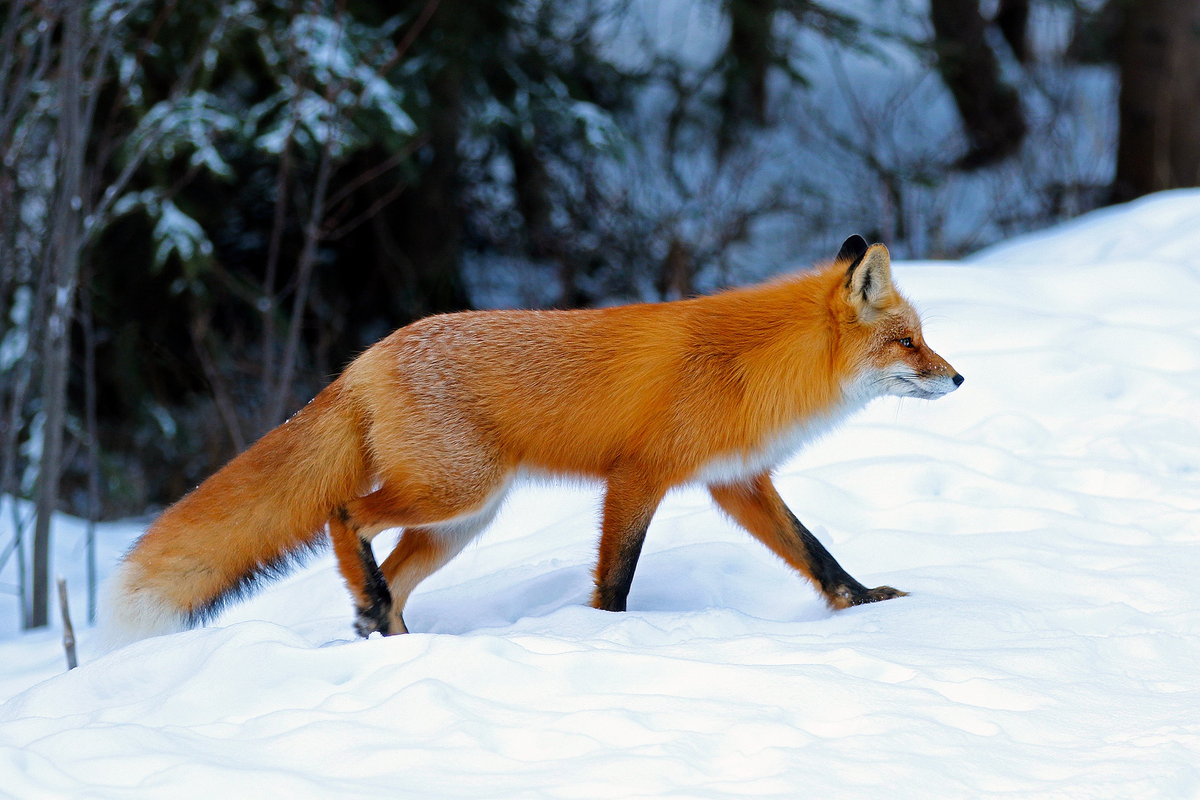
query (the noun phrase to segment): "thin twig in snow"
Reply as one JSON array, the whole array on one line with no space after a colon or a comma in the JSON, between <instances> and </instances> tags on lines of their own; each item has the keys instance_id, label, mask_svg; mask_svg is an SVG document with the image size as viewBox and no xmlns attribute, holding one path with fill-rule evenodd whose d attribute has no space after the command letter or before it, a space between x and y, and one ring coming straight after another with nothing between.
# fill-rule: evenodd
<instances>
[{"instance_id":1,"label":"thin twig in snow","mask_svg":"<svg viewBox=\"0 0 1200 800\"><path fill-rule=\"evenodd\" d=\"M67 589L65 579L60 576L56 579L63 627L62 639L68 667L68 671L75 669L78 665L77 660L75 638L69 610Z\"/></svg>"}]
</instances>

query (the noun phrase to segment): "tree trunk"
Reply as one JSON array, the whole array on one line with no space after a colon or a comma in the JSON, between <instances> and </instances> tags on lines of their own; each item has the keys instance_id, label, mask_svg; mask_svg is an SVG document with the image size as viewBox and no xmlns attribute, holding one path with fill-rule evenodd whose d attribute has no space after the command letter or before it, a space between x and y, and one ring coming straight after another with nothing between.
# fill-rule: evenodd
<instances>
[{"instance_id":1,"label":"tree trunk","mask_svg":"<svg viewBox=\"0 0 1200 800\"><path fill-rule=\"evenodd\" d=\"M458 152L462 114L462 78L456 65L447 65L431 83L439 105L431 112L428 149L431 156L418 184L404 191L388 209L387 216L396 225L391 233L403 263L398 265L407 288L409 314L414 318L436 313L461 310L470 306L461 267L463 214L460 202L460 165Z\"/></svg>"},{"instance_id":2,"label":"tree trunk","mask_svg":"<svg viewBox=\"0 0 1200 800\"><path fill-rule=\"evenodd\" d=\"M662 300L685 299L693 294L694 256L691 247L677 237L672 240L656 281L656 287Z\"/></svg>"},{"instance_id":3,"label":"tree trunk","mask_svg":"<svg viewBox=\"0 0 1200 800\"><path fill-rule=\"evenodd\" d=\"M719 148L723 153L732 145L737 129L743 124L764 125L766 117L767 95L767 74L772 58L773 22L776 9L776 0L729 0L730 36L726 52L725 81L721 99L722 120L719 135Z\"/></svg>"},{"instance_id":4,"label":"tree trunk","mask_svg":"<svg viewBox=\"0 0 1200 800\"><path fill-rule=\"evenodd\" d=\"M1017 60L1024 64L1030 60L1027 37L1027 28L1030 9L1029 0L1000 0L994 21L999 28Z\"/></svg>"},{"instance_id":5,"label":"tree trunk","mask_svg":"<svg viewBox=\"0 0 1200 800\"><path fill-rule=\"evenodd\" d=\"M82 84L83 0L70 0L64 9L63 34L59 84L59 115L56 134L59 166L50 267L53 275L44 343L42 392L44 408L43 445L38 476L37 513L33 545L32 593L29 622L29 628L43 627L48 623L51 519L56 510L62 466L62 450L70 353L70 334L77 279L79 242L81 238L82 180L84 153L86 143L81 116Z\"/></svg>"},{"instance_id":6,"label":"tree trunk","mask_svg":"<svg viewBox=\"0 0 1200 800\"><path fill-rule=\"evenodd\" d=\"M89 624L95 624L97 593L96 547L96 524L100 517L100 461L95 362L96 340L93 309L94 297L94 274L89 263L84 272L85 293L81 299L85 357L84 375L85 389L85 413L88 456L88 480L87 484L88 504L86 538L86 559L88 600L87 617Z\"/></svg>"},{"instance_id":7,"label":"tree trunk","mask_svg":"<svg viewBox=\"0 0 1200 800\"><path fill-rule=\"evenodd\" d=\"M1126 3L1118 46L1121 86L1119 103L1120 131L1113 201L1124 201L1159 190L1200 185L1200 0L1142 0Z\"/></svg>"},{"instance_id":8,"label":"tree trunk","mask_svg":"<svg viewBox=\"0 0 1200 800\"><path fill-rule=\"evenodd\" d=\"M9 316L10 300L17 284L17 236L18 224L16 197L16 173L3 165L3 158L6 154L6 149L0 141L0 342L5 337ZM1 392L4 384L0 384Z\"/></svg>"},{"instance_id":9,"label":"tree trunk","mask_svg":"<svg viewBox=\"0 0 1200 800\"><path fill-rule=\"evenodd\" d=\"M528 253L531 258L557 261L560 289L556 307L573 308L587 305L587 300L579 285L577 260L556 233L551 217L552 200L549 194L550 178L534 142L523 142L516 132L510 132L508 144L513 167L513 185L524 224Z\"/></svg>"},{"instance_id":10,"label":"tree trunk","mask_svg":"<svg viewBox=\"0 0 1200 800\"><path fill-rule=\"evenodd\" d=\"M931 0L930 13L935 33L935 46L939 72L953 96L961 116L970 148L959 164L966 169L982 167L1001 161L1016 152L1027 130L1018 94L1000 79L998 63L985 37L986 23L979 10L978 0Z\"/></svg>"},{"instance_id":11,"label":"tree trunk","mask_svg":"<svg viewBox=\"0 0 1200 800\"><path fill-rule=\"evenodd\" d=\"M519 209L523 218L529 255L536 259L552 258L555 254L556 247L551 219L551 206L548 190L550 180L545 167L537 151L536 142L523 142L518 133L512 130L508 137L509 153L513 167L513 183Z\"/></svg>"}]
</instances>

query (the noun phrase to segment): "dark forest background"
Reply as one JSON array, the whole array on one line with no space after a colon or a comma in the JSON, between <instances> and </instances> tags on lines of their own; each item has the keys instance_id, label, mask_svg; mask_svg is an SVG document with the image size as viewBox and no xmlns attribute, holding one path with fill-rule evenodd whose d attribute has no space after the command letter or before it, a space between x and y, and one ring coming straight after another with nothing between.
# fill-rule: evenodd
<instances>
[{"instance_id":1,"label":"dark forest background","mask_svg":"<svg viewBox=\"0 0 1200 800\"><path fill-rule=\"evenodd\" d=\"M394 328L428 314L499 305L584 306L685 296L826 256L847 233L859 231L909 257L956 256L1007 235L1150 192L1200 183L1200 0L913 0L713 0L701 3L600 0L335 0L4 0L0 12L0 493L32 502L9 505L17 537L0 545L0 571L15 563L28 625L45 624L49 517L56 508L94 520L138 514L172 501L306 402L357 353ZM1048 141L1071 149L1089 124L1061 88L1080 75L1110 76L1114 133L1096 171L1064 178L1043 175ZM885 72L898 60L914 66L912 84L879 102L886 112L902 107L900 94L949 109L949 133L922 149L905 143L906 119L864 109L864 72L839 72L843 63L872 63ZM951 214L961 194L993 198L975 225ZM1049 47L1042 27L1066 33Z\"/></svg>"}]
</instances>

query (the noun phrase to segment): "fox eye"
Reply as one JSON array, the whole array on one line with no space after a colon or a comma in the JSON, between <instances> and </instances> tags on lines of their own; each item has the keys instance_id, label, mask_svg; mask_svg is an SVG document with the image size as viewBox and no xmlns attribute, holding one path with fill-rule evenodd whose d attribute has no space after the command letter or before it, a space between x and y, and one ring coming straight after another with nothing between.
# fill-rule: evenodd
<instances>
[{"instance_id":1,"label":"fox eye","mask_svg":"<svg viewBox=\"0 0 1200 800\"><path fill-rule=\"evenodd\" d=\"M912 349L914 347L912 339L909 337L904 337L899 340L899 342L903 347Z\"/></svg>"}]
</instances>

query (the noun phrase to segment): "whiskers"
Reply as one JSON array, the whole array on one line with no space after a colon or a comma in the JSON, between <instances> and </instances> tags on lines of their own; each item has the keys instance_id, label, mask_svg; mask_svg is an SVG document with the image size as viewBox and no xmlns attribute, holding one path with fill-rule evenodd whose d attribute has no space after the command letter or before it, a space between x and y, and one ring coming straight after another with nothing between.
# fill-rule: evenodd
<instances>
[{"instance_id":1,"label":"whiskers","mask_svg":"<svg viewBox=\"0 0 1200 800\"><path fill-rule=\"evenodd\" d=\"M943 396L952 390L948 387L944 389L939 386L936 381L931 381L927 384L920 375L913 371L907 370L901 370L879 373L867 381L867 386L878 396L888 395L921 399L935 399Z\"/></svg>"}]
</instances>

